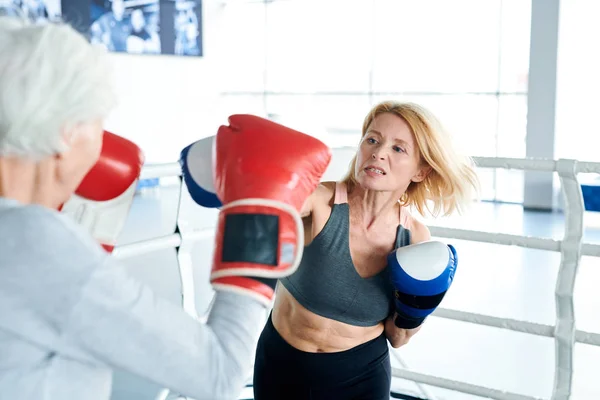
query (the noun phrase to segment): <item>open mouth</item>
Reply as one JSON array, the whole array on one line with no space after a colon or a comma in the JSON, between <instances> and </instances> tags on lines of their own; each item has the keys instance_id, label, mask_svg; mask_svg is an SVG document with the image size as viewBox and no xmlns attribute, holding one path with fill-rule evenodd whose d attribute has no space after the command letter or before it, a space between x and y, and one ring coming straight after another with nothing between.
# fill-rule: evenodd
<instances>
[{"instance_id":1,"label":"open mouth","mask_svg":"<svg viewBox=\"0 0 600 400\"><path fill-rule=\"evenodd\" d=\"M381 175L386 175L386 174L383 170L376 167L370 166L365 168L365 171L367 171Z\"/></svg>"}]
</instances>

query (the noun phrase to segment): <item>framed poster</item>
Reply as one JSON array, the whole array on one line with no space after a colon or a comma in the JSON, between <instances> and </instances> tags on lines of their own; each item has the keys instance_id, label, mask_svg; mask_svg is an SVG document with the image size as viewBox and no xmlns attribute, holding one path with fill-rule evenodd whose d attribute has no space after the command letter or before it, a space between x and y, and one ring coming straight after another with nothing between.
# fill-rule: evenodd
<instances>
[{"instance_id":1,"label":"framed poster","mask_svg":"<svg viewBox=\"0 0 600 400\"><path fill-rule=\"evenodd\" d=\"M63 20L87 36L90 42L106 47L109 51L136 54L161 54L181 56L203 56L202 35L202 0L0 0L0 14L9 15L23 15L39 23L55 20Z\"/></svg>"},{"instance_id":2,"label":"framed poster","mask_svg":"<svg viewBox=\"0 0 600 400\"><path fill-rule=\"evenodd\" d=\"M35 22L43 23L43 21L60 19L61 15L61 0L0 0L0 16L23 17L27 18Z\"/></svg>"}]
</instances>

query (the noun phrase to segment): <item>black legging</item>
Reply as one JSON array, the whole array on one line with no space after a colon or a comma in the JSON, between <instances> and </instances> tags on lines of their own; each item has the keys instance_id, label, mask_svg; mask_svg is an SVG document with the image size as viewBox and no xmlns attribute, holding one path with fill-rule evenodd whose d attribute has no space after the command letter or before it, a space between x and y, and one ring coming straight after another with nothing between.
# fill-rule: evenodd
<instances>
[{"instance_id":1,"label":"black legging","mask_svg":"<svg viewBox=\"0 0 600 400\"><path fill-rule=\"evenodd\" d=\"M301 351L289 345L278 333L269 317L258 343L255 361L253 385L255 400L390 400L391 368L387 340L383 334L375 339L345 351L330 353L311 353Z\"/></svg>"}]
</instances>

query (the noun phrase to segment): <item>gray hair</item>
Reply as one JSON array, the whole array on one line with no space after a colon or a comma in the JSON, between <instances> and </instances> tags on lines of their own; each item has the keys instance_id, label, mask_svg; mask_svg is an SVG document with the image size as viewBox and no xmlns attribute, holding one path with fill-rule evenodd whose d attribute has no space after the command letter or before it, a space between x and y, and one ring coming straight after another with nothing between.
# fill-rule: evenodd
<instances>
[{"instance_id":1,"label":"gray hair","mask_svg":"<svg viewBox=\"0 0 600 400\"><path fill-rule=\"evenodd\" d=\"M105 50L91 45L84 36L68 25L61 23L32 24L21 18L0 17L0 156L12 155L38 159L67 149L61 133L74 124L105 118L117 103L111 80L112 68Z\"/></svg>"}]
</instances>

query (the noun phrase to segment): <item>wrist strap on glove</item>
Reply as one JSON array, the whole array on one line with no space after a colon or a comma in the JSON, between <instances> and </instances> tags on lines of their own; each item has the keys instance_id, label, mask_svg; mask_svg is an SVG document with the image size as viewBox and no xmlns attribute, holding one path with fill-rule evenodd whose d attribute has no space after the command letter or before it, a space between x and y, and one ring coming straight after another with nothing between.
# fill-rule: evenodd
<instances>
[{"instance_id":1,"label":"wrist strap on glove","mask_svg":"<svg viewBox=\"0 0 600 400\"><path fill-rule=\"evenodd\" d=\"M266 199L255 199L250 198L236 201L224 205L220 210L225 217L221 252L219 256L222 263L248 263L248 265L238 268L225 268L214 271L211 275L212 279L230 276L241 276L276 279L287 276L298 268L302 258L304 246L304 233L303 224L298 211L287 203ZM285 247L285 243L281 244L280 221L280 216L259 212L254 213L245 211L238 213L230 209L255 206L259 209L272 208L286 212L293 220L296 229L294 246ZM251 268L251 264L256 264L272 266L274 270L259 268ZM275 270L283 261L291 265L284 270Z\"/></svg>"},{"instance_id":2,"label":"wrist strap on glove","mask_svg":"<svg viewBox=\"0 0 600 400\"><path fill-rule=\"evenodd\" d=\"M418 318L409 316L401 311L396 311L397 315L394 321L395 326L402 329L412 329L416 328L421 325L424 321L426 317Z\"/></svg>"}]
</instances>

